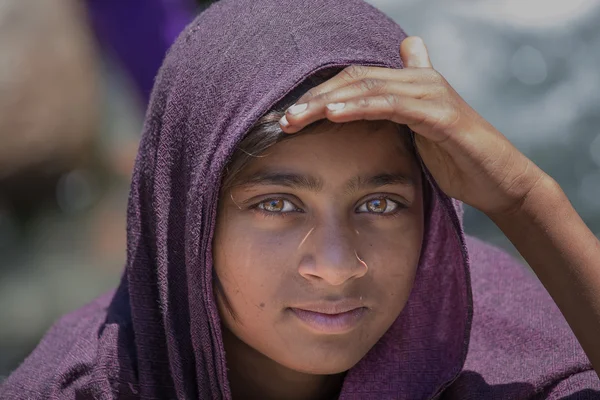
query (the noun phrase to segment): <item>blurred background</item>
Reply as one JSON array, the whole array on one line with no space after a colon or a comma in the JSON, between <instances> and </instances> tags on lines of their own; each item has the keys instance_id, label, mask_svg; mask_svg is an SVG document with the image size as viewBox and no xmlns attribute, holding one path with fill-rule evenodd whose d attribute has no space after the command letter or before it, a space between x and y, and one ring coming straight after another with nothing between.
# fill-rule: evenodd
<instances>
[{"instance_id":1,"label":"blurred background","mask_svg":"<svg viewBox=\"0 0 600 400\"><path fill-rule=\"evenodd\" d=\"M210 1L188 0L0 0L0 381L33 349L45 331L61 315L80 306L118 283L124 263L126 246L125 219L129 182L148 98L155 75L170 44L193 16L209 5ZM423 36L435 67L471 105L561 185L588 226L600 237L600 0L575 0L549 3L541 0L368 0L399 23L408 34ZM465 218L467 232L517 253L499 230L482 214L467 207Z\"/></svg>"}]
</instances>

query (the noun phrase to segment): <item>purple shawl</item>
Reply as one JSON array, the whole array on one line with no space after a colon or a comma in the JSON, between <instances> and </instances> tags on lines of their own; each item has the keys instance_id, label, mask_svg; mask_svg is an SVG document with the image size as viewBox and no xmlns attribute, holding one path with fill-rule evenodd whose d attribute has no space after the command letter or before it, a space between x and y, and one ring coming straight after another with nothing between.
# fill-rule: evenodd
<instances>
[{"instance_id":1,"label":"purple shawl","mask_svg":"<svg viewBox=\"0 0 600 400\"><path fill-rule=\"evenodd\" d=\"M321 69L357 64L402 68L398 46L407 34L384 14L360 0L224 0L211 6L187 27L170 50L159 73L150 102L132 182L128 212L128 246L126 270L119 288L59 320L23 364L9 377L0 390L0 399L75 398L118 399L230 399L219 317L213 296L211 248L221 174L234 148L255 121L307 77ZM555 398L575 392L583 398L597 398L600 383L554 303L535 278L504 252L463 234L461 204L442 194L423 166L433 194L427 209L425 238L415 283L406 307L390 329L357 365L347 373L340 399L496 399Z\"/></svg>"}]
</instances>

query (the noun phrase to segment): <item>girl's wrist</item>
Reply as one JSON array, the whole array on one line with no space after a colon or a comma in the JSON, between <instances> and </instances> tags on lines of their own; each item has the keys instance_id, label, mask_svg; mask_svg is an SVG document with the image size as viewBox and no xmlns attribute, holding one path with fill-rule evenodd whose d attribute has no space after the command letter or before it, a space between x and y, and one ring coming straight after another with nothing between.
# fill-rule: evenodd
<instances>
[{"instance_id":1,"label":"girl's wrist","mask_svg":"<svg viewBox=\"0 0 600 400\"><path fill-rule=\"evenodd\" d=\"M534 222L544 218L551 213L555 213L559 210L572 207L566 195L560 186L552 177L538 169L536 176L532 174L531 180L532 182L531 187L523 197L512 207L503 212L495 213L485 213L494 223L505 223L512 220L522 223L526 221Z\"/></svg>"}]
</instances>

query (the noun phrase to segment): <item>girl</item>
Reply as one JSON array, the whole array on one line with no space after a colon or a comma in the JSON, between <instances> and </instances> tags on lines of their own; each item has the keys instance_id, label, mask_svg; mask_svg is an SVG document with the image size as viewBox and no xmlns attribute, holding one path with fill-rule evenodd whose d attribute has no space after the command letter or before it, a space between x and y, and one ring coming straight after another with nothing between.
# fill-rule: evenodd
<instances>
[{"instance_id":1,"label":"girl","mask_svg":"<svg viewBox=\"0 0 600 400\"><path fill-rule=\"evenodd\" d=\"M600 365L599 243L579 218L556 183L471 109L432 67L421 40L407 36L392 20L360 0L295 0L224 0L210 7L183 32L167 56L154 87L132 183L128 217L128 259L120 287L60 320L0 390L1 398L195 399L461 399L598 398L600 384L591 364ZM483 211L507 234L539 277L544 287L503 251L463 234L461 200Z\"/></svg>"}]
</instances>

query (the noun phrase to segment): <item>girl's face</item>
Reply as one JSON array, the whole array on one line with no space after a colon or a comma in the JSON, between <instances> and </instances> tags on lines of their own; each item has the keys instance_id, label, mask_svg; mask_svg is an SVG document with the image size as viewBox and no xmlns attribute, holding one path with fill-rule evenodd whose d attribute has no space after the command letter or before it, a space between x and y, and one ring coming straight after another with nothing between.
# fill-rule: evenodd
<instances>
[{"instance_id":1,"label":"girl's face","mask_svg":"<svg viewBox=\"0 0 600 400\"><path fill-rule=\"evenodd\" d=\"M392 123L382 122L377 130L364 120L343 125L340 129L300 134L296 137L276 144L247 165L233 189L224 194L220 202L214 243L215 269L235 318L228 311L221 297L217 300L225 329L253 349L284 367L311 374L333 374L348 370L360 360L388 329L402 310L410 293L419 259L423 234L423 205L420 169Z\"/></svg>"}]
</instances>

